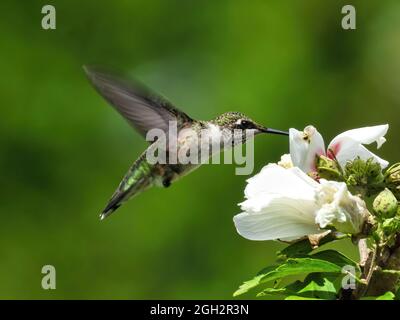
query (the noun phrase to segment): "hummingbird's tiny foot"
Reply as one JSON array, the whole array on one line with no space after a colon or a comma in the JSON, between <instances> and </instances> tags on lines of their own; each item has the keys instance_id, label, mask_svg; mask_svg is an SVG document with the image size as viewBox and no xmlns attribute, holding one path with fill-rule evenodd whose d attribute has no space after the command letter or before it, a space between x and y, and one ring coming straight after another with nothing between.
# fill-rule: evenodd
<instances>
[{"instance_id":1,"label":"hummingbird's tiny foot","mask_svg":"<svg viewBox=\"0 0 400 320\"><path fill-rule=\"evenodd\" d=\"M171 184L171 179L164 179L162 183L165 188L168 188Z\"/></svg>"}]
</instances>

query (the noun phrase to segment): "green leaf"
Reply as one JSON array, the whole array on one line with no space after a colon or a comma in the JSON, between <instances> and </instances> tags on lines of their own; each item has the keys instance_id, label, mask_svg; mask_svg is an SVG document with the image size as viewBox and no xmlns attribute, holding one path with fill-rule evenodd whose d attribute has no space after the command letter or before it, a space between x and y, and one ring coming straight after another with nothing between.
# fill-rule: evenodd
<instances>
[{"instance_id":1,"label":"green leaf","mask_svg":"<svg viewBox=\"0 0 400 320\"><path fill-rule=\"evenodd\" d=\"M399 286L395 294L395 300L400 300L400 288Z\"/></svg>"},{"instance_id":2,"label":"green leaf","mask_svg":"<svg viewBox=\"0 0 400 320\"><path fill-rule=\"evenodd\" d=\"M335 250L328 249L330 250L326 250L318 252L312 255L311 256L311 257L316 258L330 262L341 267L347 266L349 265L355 267L360 272L359 268L358 263L341 253Z\"/></svg>"},{"instance_id":3,"label":"green leaf","mask_svg":"<svg viewBox=\"0 0 400 320\"><path fill-rule=\"evenodd\" d=\"M309 257L303 258L290 258L280 265L272 270L270 269L267 271L259 274L254 278L242 284L239 288L232 296L237 296L247 292L251 289L263 283L290 276L309 273L320 272L341 273L342 267L331 262L320 259L313 258Z\"/></svg>"},{"instance_id":4,"label":"green leaf","mask_svg":"<svg viewBox=\"0 0 400 320\"><path fill-rule=\"evenodd\" d=\"M270 266L263 269L258 273L256 277L247 281L245 281L233 295L234 297L242 294L259 285L261 280L265 275L274 270L280 266Z\"/></svg>"},{"instance_id":5,"label":"green leaf","mask_svg":"<svg viewBox=\"0 0 400 320\"><path fill-rule=\"evenodd\" d=\"M306 285L302 289L298 290L298 294L304 297L308 297L322 299L333 300L337 298L337 292L339 288L337 285L336 287L334 282L339 278L342 279L342 273L338 276L333 277L331 276L329 277L321 273L315 273L307 276L303 283Z\"/></svg>"},{"instance_id":6,"label":"green leaf","mask_svg":"<svg viewBox=\"0 0 400 320\"><path fill-rule=\"evenodd\" d=\"M291 244L284 249L278 252L277 251L277 255L283 258L297 257L306 255L312 251L313 249L310 242L308 238L307 239L303 239ZM330 233L320 240L319 247L327 243L338 240L348 237L347 235L339 235L336 233L332 232Z\"/></svg>"},{"instance_id":7,"label":"green leaf","mask_svg":"<svg viewBox=\"0 0 400 320\"><path fill-rule=\"evenodd\" d=\"M282 250L277 252L278 257L284 258L297 257L299 256L306 255L313 250L309 240L308 239L304 239L293 243L288 246Z\"/></svg>"},{"instance_id":8,"label":"green leaf","mask_svg":"<svg viewBox=\"0 0 400 320\"><path fill-rule=\"evenodd\" d=\"M393 293L389 291L390 292L387 292L384 294L376 298L376 300L393 300L395 299L395 295Z\"/></svg>"},{"instance_id":9,"label":"green leaf","mask_svg":"<svg viewBox=\"0 0 400 320\"><path fill-rule=\"evenodd\" d=\"M320 300L322 299L312 298L299 296L291 295L287 297L286 296L285 300Z\"/></svg>"},{"instance_id":10,"label":"green leaf","mask_svg":"<svg viewBox=\"0 0 400 320\"><path fill-rule=\"evenodd\" d=\"M290 299L294 298L299 299L318 299L333 300L337 298L337 294L340 288L341 280L343 275L320 273L312 273L307 276L303 282L297 281L283 288L274 289L272 288L266 288L256 296L276 295L274 296L286 296L286 299Z\"/></svg>"},{"instance_id":11,"label":"green leaf","mask_svg":"<svg viewBox=\"0 0 400 320\"><path fill-rule=\"evenodd\" d=\"M380 296L374 297L362 297L361 300L395 300L395 295L391 292L390 291Z\"/></svg>"},{"instance_id":12,"label":"green leaf","mask_svg":"<svg viewBox=\"0 0 400 320\"><path fill-rule=\"evenodd\" d=\"M279 296L286 296L296 293L291 291L286 287L282 287L284 288L266 288L262 291L257 294L257 297L268 296L266 295Z\"/></svg>"},{"instance_id":13,"label":"green leaf","mask_svg":"<svg viewBox=\"0 0 400 320\"><path fill-rule=\"evenodd\" d=\"M325 250L316 253L310 256L314 257L331 262L332 263L341 267L342 269L342 273L346 273L349 274L348 270L344 270L343 267L347 266L351 266L355 268L355 274L351 274L357 282L362 282L359 277L361 273L361 270L358 264L358 263L341 253L337 251L333 250Z\"/></svg>"}]
</instances>

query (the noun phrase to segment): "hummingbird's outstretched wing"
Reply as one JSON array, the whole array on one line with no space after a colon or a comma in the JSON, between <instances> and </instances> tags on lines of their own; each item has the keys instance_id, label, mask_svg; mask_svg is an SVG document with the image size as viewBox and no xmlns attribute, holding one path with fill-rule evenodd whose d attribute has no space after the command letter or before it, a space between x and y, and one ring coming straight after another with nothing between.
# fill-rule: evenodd
<instances>
[{"instance_id":1,"label":"hummingbird's outstretched wing","mask_svg":"<svg viewBox=\"0 0 400 320\"><path fill-rule=\"evenodd\" d=\"M112 74L94 67L84 66L84 69L89 79L95 88L103 97L107 101L127 120L129 124L137 130L142 135L146 138L146 134L150 129L157 128L162 130L168 135L169 121L176 121L179 129L193 121L190 117L175 107L168 101L159 95L154 93L143 85L136 81L127 81Z\"/></svg>"}]
</instances>

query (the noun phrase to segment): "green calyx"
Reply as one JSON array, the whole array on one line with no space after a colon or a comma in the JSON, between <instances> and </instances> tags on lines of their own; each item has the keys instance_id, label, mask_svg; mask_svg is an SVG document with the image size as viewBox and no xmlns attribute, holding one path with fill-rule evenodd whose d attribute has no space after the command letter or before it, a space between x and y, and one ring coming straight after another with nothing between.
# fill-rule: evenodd
<instances>
[{"instance_id":1,"label":"green calyx","mask_svg":"<svg viewBox=\"0 0 400 320\"><path fill-rule=\"evenodd\" d=\"M400 198L400 163L396 163L386 170L384 177L384 181L387 186L394 194L399 200Z\"/></svg>"},{"instance_id":2,"label":"green calyx","mask_svg":"<svg viewBox=\"0 0 400 320\"><path fill-rule=\"evenodd\" d=\"M319 155L316 160L316 164L318 175L320 178L330 180L343 181L341 170L339 165L337 161L333 159L331 159L323 155Z\"/></svg>"}]
</instances>

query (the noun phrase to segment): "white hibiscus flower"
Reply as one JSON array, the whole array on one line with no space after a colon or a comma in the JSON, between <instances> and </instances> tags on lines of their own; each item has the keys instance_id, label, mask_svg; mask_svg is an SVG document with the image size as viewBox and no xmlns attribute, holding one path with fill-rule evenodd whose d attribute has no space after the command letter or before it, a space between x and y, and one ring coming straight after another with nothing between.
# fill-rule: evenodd
<instances>
[{"instance_id":1,"label":"white hibiscus flower","mask_svg":"<svg viewBox=\"0 0 400 320\"><path fill-rule=\"evenodd\" d=\"M380 158L363 146L376 142L379 149L386 140L384 137L389 129L388 124L375 126L359 128L343 132L334 138L329 144L327 150L322 136L313 126L306 127L303 132L297 130L293 128L289 130L290 152L291 158L294 166L298 167L306 173L316 171L315 164L316 155L325 155L331 158L335 158L341 166L345 165L347 161L354 160L357 156L364 160L373 158L384 168L388 165L387 161Z\"/></svg>"},{"instance_id":2,"label":"white hibiscus flower","mask_svg":"<svg viewBox=\"0 0 400 320\"><path fill-rule=\"evenodd\" d=\"M294 240L308 235L326 232L325 227L334 226L338 231L355 234L360 232L367 217L367 213L364 201L357 197L350 194L345 184L341 182L328 181L321 179L320 183L314 180L298 168L294 167L287 169L275 164L269 164L258 174L248 180L248 184L245 190L246 201L242 202L240 205L243 212L234 217L234 223L239 234L250 240Z\"/></svg>"}]
</instances>

